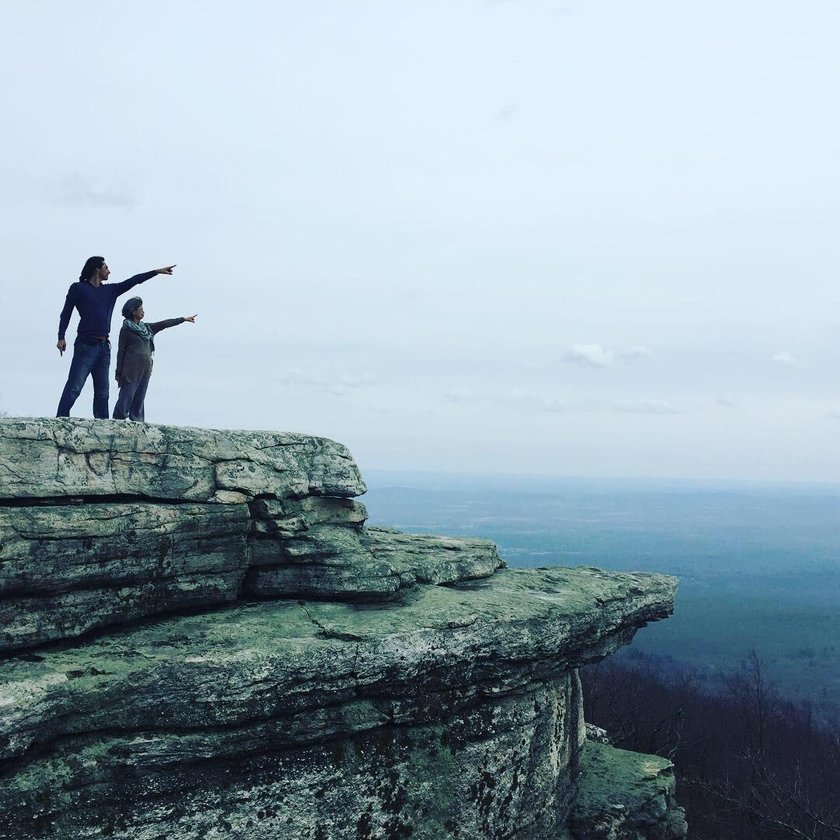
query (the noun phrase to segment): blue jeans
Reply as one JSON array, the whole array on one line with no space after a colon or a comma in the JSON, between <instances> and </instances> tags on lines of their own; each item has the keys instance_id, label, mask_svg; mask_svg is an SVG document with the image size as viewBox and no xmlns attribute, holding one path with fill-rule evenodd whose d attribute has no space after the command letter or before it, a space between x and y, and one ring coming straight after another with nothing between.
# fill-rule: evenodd
<instances>
[{"instance_id":1,"label":"blue jeans","mask_svg":"<svg viewBox=\"0 0 840 840\"><path fill-rule=\"evenodd\" d=\"M68 417L71 409L83 388L88 376L92 375L94 392L93 401L93 413L95 418L108 419L110 351L110 344L108 340L86 339L77 338L74 344L74 351L67 382L62 393L57 411L57 417Z\"/></svg>"}]
</instances>

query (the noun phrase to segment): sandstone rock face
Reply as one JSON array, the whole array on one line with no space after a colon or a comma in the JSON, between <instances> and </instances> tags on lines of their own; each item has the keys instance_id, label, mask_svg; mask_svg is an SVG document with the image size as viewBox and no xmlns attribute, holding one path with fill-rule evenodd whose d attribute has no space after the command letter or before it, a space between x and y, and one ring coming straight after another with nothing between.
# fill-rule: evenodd
<instances>
[{"instance_id":1,"label":"sandstone rock face","mask_svg":"<svg viewBox=\"0 0 840 840\"><path fill-rule=\"evenodd\" d=\"M30 647L164 611L232 602L237 599L247 566L246 540L249 524L247 505L103 503L63 506L59 505L7 507L0 505L0 652Z\"/></svg>"},{"instance_id":2,"label":"sandstone rock face","mask_svg":"<svg viewBox=\"0 0 840 840\"><path fill-rule=\"evenodd\" d=\"M324 439L265 432L224 432L101 421L0 419L0 651L0 840L102 838L447 838L554 838L570 830L581 838L602 819L603 807L576 803L585 733L577 666L602 658L630 640L638 627L671 613L676 582L666 576L605 573L594 568L506 570L491 542L412 535L366 526L367 512L353 497L365 488L347 449ZM635 819L635 836L656 838L674 810L669 804L661 821ZM634 810L654 815L658 803Z\"/></svg>"},{"instance_id":3,"label":"sandstone rock face","mask_svg":"<svg viewBox=\"0 0 840 840\"><path fill-rule=\"evenodd\" d=\"M346 499L310 498L299 501L255 501L250 506L254 521L251 567L245 583L245 593L258 597L309 596L353 600L381 600L395 597L404 584L397 570L388 562L376 559L363 542L362 533L367 513L362 505Z\"/></svg>"}]
</instances>

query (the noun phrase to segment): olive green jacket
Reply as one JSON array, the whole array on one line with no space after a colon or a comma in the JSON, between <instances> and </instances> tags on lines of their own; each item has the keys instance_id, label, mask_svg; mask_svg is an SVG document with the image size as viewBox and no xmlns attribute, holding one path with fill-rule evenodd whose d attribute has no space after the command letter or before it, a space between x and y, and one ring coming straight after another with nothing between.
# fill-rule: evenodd
<instances>
[{"instance_id":1,"label":"olive green jacket","mask_svg":"<svg viewBox=\"0 0 840 840\"><path fill-rule=\"evenodd\" d=\"M154 340L148 341L140 337L133 331L124 326L120 330L116 366L116 380L120 386L127 383L137 382L144 377L151 374L153 364ZM147 324L153 335L164 329L181 324L186 320L182 317Z\"/></svg>"}]
</instances>

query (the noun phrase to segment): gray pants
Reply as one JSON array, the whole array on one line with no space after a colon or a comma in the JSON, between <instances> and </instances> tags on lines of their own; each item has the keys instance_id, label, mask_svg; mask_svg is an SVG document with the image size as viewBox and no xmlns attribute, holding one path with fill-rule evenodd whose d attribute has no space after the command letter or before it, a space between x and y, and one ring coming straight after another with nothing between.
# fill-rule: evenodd
<instances>
[{"instance_id":1,"label":"gray pants","mask_svg":"<svg viewBox=\"0 0 840 840\"><path fill-rule=\"evenodd\" d=\"M138 380L120 385L118 398L113 411L113 419L128 419L144 423L144 403L151 372L150 370Z\"/></svg>"}]
</instances>

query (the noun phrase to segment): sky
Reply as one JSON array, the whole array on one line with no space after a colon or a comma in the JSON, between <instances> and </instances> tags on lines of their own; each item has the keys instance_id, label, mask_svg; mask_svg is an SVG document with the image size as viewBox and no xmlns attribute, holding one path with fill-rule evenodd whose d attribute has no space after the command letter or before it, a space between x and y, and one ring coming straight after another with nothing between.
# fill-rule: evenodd
<instances>
[{"instance_id":1,"label":"sky","mask_svg":"<svg viewBox=\"0 0 840 840\"><path fill-rule=\"evenodd\" d=\"M5 267L0 287L0 410L11 416L53 416L71 359L54 346L63 298L88 255L105 255L115 280L174 262L178 268L140 288L148 321L198 312L198 320L160 334L146 407L148 421L215 428L259 428L323 435L347 444L362 468L607 477L658 477L840 482L840 294L837 240L840 218L840 52L840 6L832 0L707 0L703 3L603 0L384 0L285 2L281 0L2 0L0 238ZM90 383L71 413L92 416Z\"/></svg>"}]
</instances>

